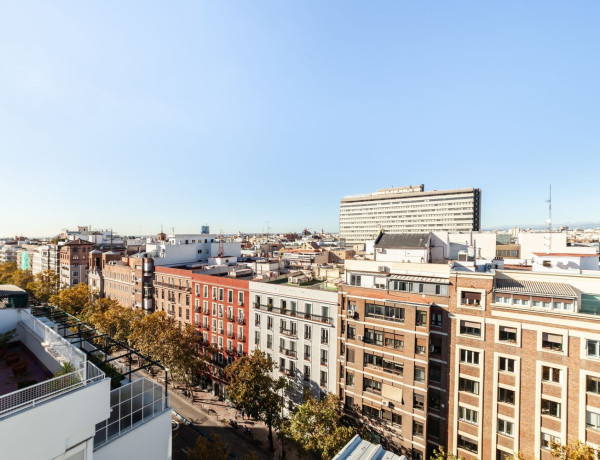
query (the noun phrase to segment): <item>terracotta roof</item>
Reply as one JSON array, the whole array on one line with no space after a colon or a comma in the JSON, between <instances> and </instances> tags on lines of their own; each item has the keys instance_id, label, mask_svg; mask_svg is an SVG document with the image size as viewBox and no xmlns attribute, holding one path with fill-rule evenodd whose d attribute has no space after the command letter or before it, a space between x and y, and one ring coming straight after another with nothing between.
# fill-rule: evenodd
<instances>
[{"instance_id":1,"label":"terracotta roof","mask_svg":"<svg viewBox=\"0 0 600 460\"><path fill-rule=\"evenodd\" d=\"M68 242L64 244L65 246L78 245L89 245L93 246L94 244L88 241L80 239L76 239L78 240L73 240Z\"/></svg>"},{"instance_id":2,"label":"terracotta roof","mask_svg":"<svg viewBox=\"0 0 600 460\"><path fill-rule=\"evenodd\" d=\"M588 254L568 253L533 253L534 255L539 256L560 257L599 257L599 255L597 254Z\"/></svg>"},{"instance_id":3,"label":"terracotta roof","mask_svg":"<svg viewBox=\"0 0 600 460\"><path fill-rule=\"evenodd\" d=\"M570 284L564 283L543 282L527 280L518 280L510 278L496 278L494 281L494 292L501 292L525 294L547 296L554 296L576 298L577 294Z\"/></svg>"}]
</instances>

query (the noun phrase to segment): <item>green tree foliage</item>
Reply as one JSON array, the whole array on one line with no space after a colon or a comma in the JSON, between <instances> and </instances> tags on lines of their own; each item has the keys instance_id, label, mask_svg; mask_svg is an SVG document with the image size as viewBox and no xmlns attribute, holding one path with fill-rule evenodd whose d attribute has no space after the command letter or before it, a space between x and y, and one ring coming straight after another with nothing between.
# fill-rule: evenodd
<instances>
[{"instance_id":1,"label":"green tree foliage","mask_svg":"<svg viewBox=\"0 0 600 460\"><path fill-rule=\"evenodd\" d=\"M47 303L51 297L59 293L59 282L60 278L58 274L52 270L47 270L35 275L32 281L28 284L27 288L35 300L41 303Z\"/></svg>"},{"instance_id":2,"label":"green tree foliage","mask_svg":"<svg viewBox=\"0 0 600 460\"><path fill-rule=\"evenodd\" d=\"M12 284L21 288L29 292L28 286L34 279L33 275L32 275L31 271L25 270L16 270L13 274L11 281L11 285Z\"/></svg>"},{"instance_id":3,"label":"green tree foliage","mask_svg":"<svg viewBox=\"0 0 600 460\"><path fill-rule=\"evenodd\" d=\"M51 304L55 305L69 313L76 316L80 315L84 309L90 305L91 297L88 285L84 283L80 283L69 289L64 289L57 294L51 296L49 300Z\"/></svg>"},{"instance_id":4,"label":"green tree foliage","mask_svg":"<svg viewBox=\"0 0 600 460\"><path fill-rule=\"evenodd\" d=\"M338 397L330 394L320 401L306 393L304 403L300 405L292 417L284 423L284 430L285 435L296 441L299 445L303 453L316 455L325 460L329 460L354 436L354 430L342 423L342 413L340 409L340 402Z\"/></svg>"},{"instance_id":5,"label":"green tree foliage","mask_svg":"<svg viewBox=\"0 0 600 460\"><path fill-rule=\"evenodd\" d=\"M281 423L282 397L281 392L285 387L286 383L285 378L273 379L271 375L276 366L267 355L259 350L254 350L249 356L245 356L229 364L224 370L229 382L227 393L229 399L237 409L242 410L250 417L265 422L269 429L269 443L271 451L273 451L273 428L279 428Z\"/></svg>"}]
</instances>

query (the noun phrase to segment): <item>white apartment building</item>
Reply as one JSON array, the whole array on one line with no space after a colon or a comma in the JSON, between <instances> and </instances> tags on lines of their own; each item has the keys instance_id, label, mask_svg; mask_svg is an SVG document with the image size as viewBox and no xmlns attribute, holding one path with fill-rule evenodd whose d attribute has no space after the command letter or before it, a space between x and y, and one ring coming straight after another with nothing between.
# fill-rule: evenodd
<instances>
[{"instance_id":1,"label":"white apartment building","mask_svg":"<svg viewBox=\"0 0 600 460\"><path fill-rule=\"evenodd\" d=\"M154 258L156 266L172 266L186 264L201 264L208 263L210 258L214 258L218 256L222 245L224 256L237 258L241 256L241 243L237 242L225 242L221 245L218 240L218 235L205 233L207 234L176 234L167 236L163 239L156 241L149 237L146 242L146 256Z\"/></svg>"},{"instance_id":2,"label":"white apartment building","mask_svg":"<svg viewBox=\"0 0 600 460\"><path fill-rule=\"evenodd\" d=\"M320 397L328 393L336 394L337 346L336 334L338 294L337 290L328 290L317 284L310 287L301 287L285 283L286 279L274 282L263 282L253 281L249 283L250 301L250 339L255 347L266 353L277 366L274 372L275 379L284 374L289 380L290 384L285 396L286 412L302 402L304 388L308 388L314 396Z\"/></svg>"},{"instance_id":3,"label":"white apartment building","mask_svg":"<svg viewBox=\"0 0 600 460\"><path fill-rule=\"evenodd\" d=\"M35 275L43 272L47 270L52 270L58 273L57 260L58 259L59 247L53 243L48 245L39 245L33 253L32 274Z\"/></svg>"},{"instance_id":4,"label":"white apartment building","mask_svg":"<svg viewBox=\"0 0 600 460\"><path fill-rule=\"evenodd\" d=\"M470 188L440 191L424 191L424 185L379 189L376 193L346 196L340 201L340 239L344 241L346 246L353 246L363 249L365 242L374 239L381 227L388 233L418 233L440 231L467 231L480 229L481 199L481 189Z\"/></svg>"},{"instance_id":5,"label":"white apartment building","mask_svg":"<svg viewBox=\"0 0 600 460\"><path fill-rule=\"evenodd\" d=\"M8 245L4 244L0 249L0 263L13 262L17 262L17 251L18 247L14 245Z\"/></svg>"},{"instance_id":6,"label":"white apartment building","mask_svg":"<svg viewBox=\"0 0 600 460\"><path fill-rule=\"evenodd\" d=\"M171 409L162 387L150 380L132 375L126 384L111 391L111 380L97 367L88 360L86 354L56 332L56 324L45 317L34 317L28 309L0 309L0 333L16 329L17 335L5 351L4 360L19 358L11 367L2 362L0 373L3 383L0 389L0 457L13 460L45 459L62 460L107 460L136 458L153 459L171 459ZM55 375L67 361L75 367L72 372L59 376ZM18 382L34 379L38 382L24 388L19 388Z\"/></svg>"}]
</instances>

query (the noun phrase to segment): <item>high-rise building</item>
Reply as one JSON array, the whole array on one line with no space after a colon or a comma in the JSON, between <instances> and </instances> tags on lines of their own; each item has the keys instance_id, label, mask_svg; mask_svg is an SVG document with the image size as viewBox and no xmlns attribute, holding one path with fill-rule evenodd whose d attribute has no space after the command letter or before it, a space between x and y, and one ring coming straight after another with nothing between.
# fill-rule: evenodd
<instances>
[{"instance_id":1,"label":"high-rise building","mask_svg":"<svg viewBox=\"0 0 600 460\"><path fill-rule=\"evenodd\" d=\"M340 201L340 239L344 240L346 246L364 246L366 241L375 239L380 229L384 229L388 233L416 233L440 231L476 231L480 229L481 199L481 189L472 188L438 191L424 191L424 185L382 189L370 194L346 196Z\"/></svg>"}]
</instances>

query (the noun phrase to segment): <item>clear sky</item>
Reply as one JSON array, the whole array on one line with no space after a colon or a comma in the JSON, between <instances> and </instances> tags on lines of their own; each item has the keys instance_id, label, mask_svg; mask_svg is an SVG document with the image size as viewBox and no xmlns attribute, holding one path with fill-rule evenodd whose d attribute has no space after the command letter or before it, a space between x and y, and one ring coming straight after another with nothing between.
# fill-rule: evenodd
<instances>
[{"instance_id":1,"label":"clear sky","mask_svg":"<svg viewBox=\"0 0 600 460\"><path fill-rule=\"evenodd\" d=\"M338 230L339 199L348 194L368 193L384 187L424 183L427 189L479 187L483 190L482 221L484 227L518 224L544 224L549 183L553 185L554 222L600 221L600 3L596 1L376 1L122 1L11 1L0 3L0 235L55 235L61 228L87 224L126 233L152 233L175 226L176 232L195 232L207 221L213 231L262 231L268 225L271 231L310 229Z\"/></svg>"}]
</instances>

